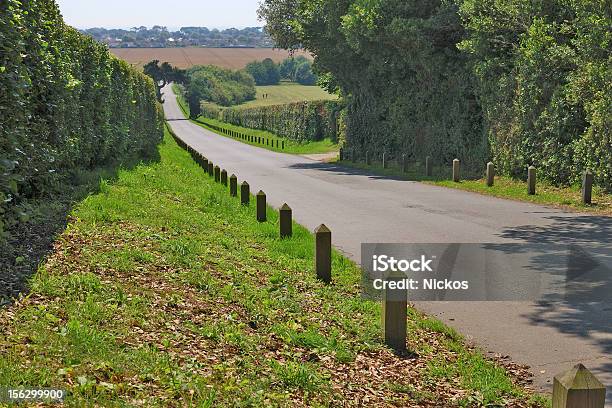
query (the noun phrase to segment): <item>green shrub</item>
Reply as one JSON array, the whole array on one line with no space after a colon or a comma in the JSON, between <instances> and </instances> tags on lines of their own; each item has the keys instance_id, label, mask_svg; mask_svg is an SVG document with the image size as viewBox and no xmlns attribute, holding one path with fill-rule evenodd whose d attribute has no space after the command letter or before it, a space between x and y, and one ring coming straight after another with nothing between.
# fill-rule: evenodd
<instances>
[{"instance_id":1,"label":"green shrub","mask_svg":"<svg viewBox=\"0 0 612 408\"><path fill-rule=\"evenodd\" d=\"M187 82L185 96L193 110L197 111L201 101L212 102L222 106L229 106L239 104L249 100L255 99L256 94L255 83L251 75L242 70L238 71L234 71L210 65L206 66L194 66L187 71L188 80Z\"/></svg>"},{"instance_id":2,"label":"green shrub","mask_svg":"<svg viewBox=\"0 0 612 408\"><path fill-rule=\"evenodd\" d=\"M281 77L279 67L272 59L267 58L262 61L254 61L246 65L246 71L253 77L255 81L258 86L273 85L279 84Z\"/></svg>"},{"instance_id":3,"label":"green shrub","mask_svg":"<svg viewBox=\"0 0 612 408\"><path fill-rule=\"evenodd\" d=\"M223 110L217 117L209 116L234 125L269 131L279 136L300 142L305 141L315 141L327 138L337 141L337 118L342 105L336 101L310 101L296 103L248 108L231 108Z\"/></svg>"},{"instance_id":4,"label":"green shrub","mask_svg":"<svg viewBox=\"0 0 612 408\"><path fill-rule=\"evenodd\" d=\"M51 0L7 0L0 3L0 151L0 234L16 223L27 219L27 199L43 197L61 190L64 183L69 183L74 172L135 158L153 155L162 136L163 113L156 100L155 87L150 79L134 70L126 63L111 56L106 47L64 24L56 4Z\"/></svg>"}]
</instances>

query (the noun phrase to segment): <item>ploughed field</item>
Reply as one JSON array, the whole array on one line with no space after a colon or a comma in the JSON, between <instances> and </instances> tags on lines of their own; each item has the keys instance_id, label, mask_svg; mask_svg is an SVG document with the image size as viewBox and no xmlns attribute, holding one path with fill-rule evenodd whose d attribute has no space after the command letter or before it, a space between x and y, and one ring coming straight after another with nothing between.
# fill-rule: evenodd
<instances>
[{"instance_id":1,"label":"ploughed field","mask_svg":"<svg viewBox=\"0 0 612 408\"><path fill-rule=\"evenodd\" d=\"M276 62L280 62L289 56L289 52L284 50L264 48L215 48L193 47L186 47L182 48L116 48L110 49L111 53L135 66L141 67L149 61L156 59L162 62L167 62L180 68L188 68L195 65L214 65L225 68L234 69L239 69L244 68L249 62L270 58ZM302 55L311 58L309 53L302 51L295 51L294 56Z\"/></svg>"}]
</instances>

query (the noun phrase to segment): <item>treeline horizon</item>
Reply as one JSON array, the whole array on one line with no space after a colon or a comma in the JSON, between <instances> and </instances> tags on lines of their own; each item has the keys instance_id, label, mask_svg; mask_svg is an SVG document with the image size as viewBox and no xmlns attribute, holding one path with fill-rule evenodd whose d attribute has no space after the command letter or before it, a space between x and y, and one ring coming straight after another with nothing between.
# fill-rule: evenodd
<instances>
[{"instance_id":1,"label":"treeline horizon","mask_svg":"<svg viewBox=\"0 0 612 408\"><path fill-rule=\"evenodd\" d=\"M169 48L195 46L226 48L236 47L261 48L273 48L274 44L267 32L261 27L230 28L224 29L201 27L183 27L172 32L165 26L155 25L150 28L145 26L133 27L129 29L96 27L79 29L81 33L91 36L97 41L107 45L111 48Z\"/></svg>"}]
</instances>

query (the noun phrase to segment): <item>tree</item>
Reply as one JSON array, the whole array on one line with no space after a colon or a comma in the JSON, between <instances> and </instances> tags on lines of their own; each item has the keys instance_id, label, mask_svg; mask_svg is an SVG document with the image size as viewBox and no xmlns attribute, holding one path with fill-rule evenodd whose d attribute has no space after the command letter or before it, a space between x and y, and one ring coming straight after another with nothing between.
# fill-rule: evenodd
<instances>
[{"instance_id":1,"label":"tree","mask_svg":"<svg viewBox=\"0 0 612 408\"><path fill-rule=\"evenodd\" d=\"M262 61L255 61L247 64L246 68L247 72L252 75L257 85L277 85L280 81L281 76L278 64L274 63L274 61L269 58L267 58Z\"/></svg>"},{"instance_id":2,"label":"tree","mask_svg":"<svg viewBox=\"0 0 612 408\"><path fill-rule=\"evenodd\" d=\"M145 74L152 78L156 85L156 93L159 102L163 103L161 96L161 89L170 82L182 83L184 84L187 80L185 71L178 68L174 67L169 63L165 62L159 65L159 60L153 60L143 66L143 70Z\"/></svg>"}]
</instances>

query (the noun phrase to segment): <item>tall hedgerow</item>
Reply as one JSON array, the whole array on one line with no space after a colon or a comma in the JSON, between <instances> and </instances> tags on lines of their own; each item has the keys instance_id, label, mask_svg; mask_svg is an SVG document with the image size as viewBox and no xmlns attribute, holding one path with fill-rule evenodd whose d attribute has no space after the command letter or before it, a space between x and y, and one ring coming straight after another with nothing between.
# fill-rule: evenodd
<instances>
[{"instance_id":1,"label":"tall hedgerow","mask_svg":"<svg viewBox=\"0 0 612 408\"><path fill-rule=\"evenodd\" d=\"M266 106L250 108L231 108L220 111L217 118L225 122L240 126L256 129L267 130L279 136L300 142L321 140L327 138L338 140L338 114L342 107L341 103L336 101L306 101L279 105Z\"/></svg>"},{"instance_id":2,"label":"tall hedgerow","mask_svg":"<svg viewBox=\"0 0 612 408\"><path fill-rule=\"evenodd\" d=\"M76 171L152 156L163 135L163 115L156 98L154 85L150 79L133 69L126 63L111 56L106 47L83 35L64 23L57 6L53 0L5 0L0 3L0 234L16 223L28 218L28 199L43 197L50 193L60 191Z\"/></svg>"}]
</instances>

